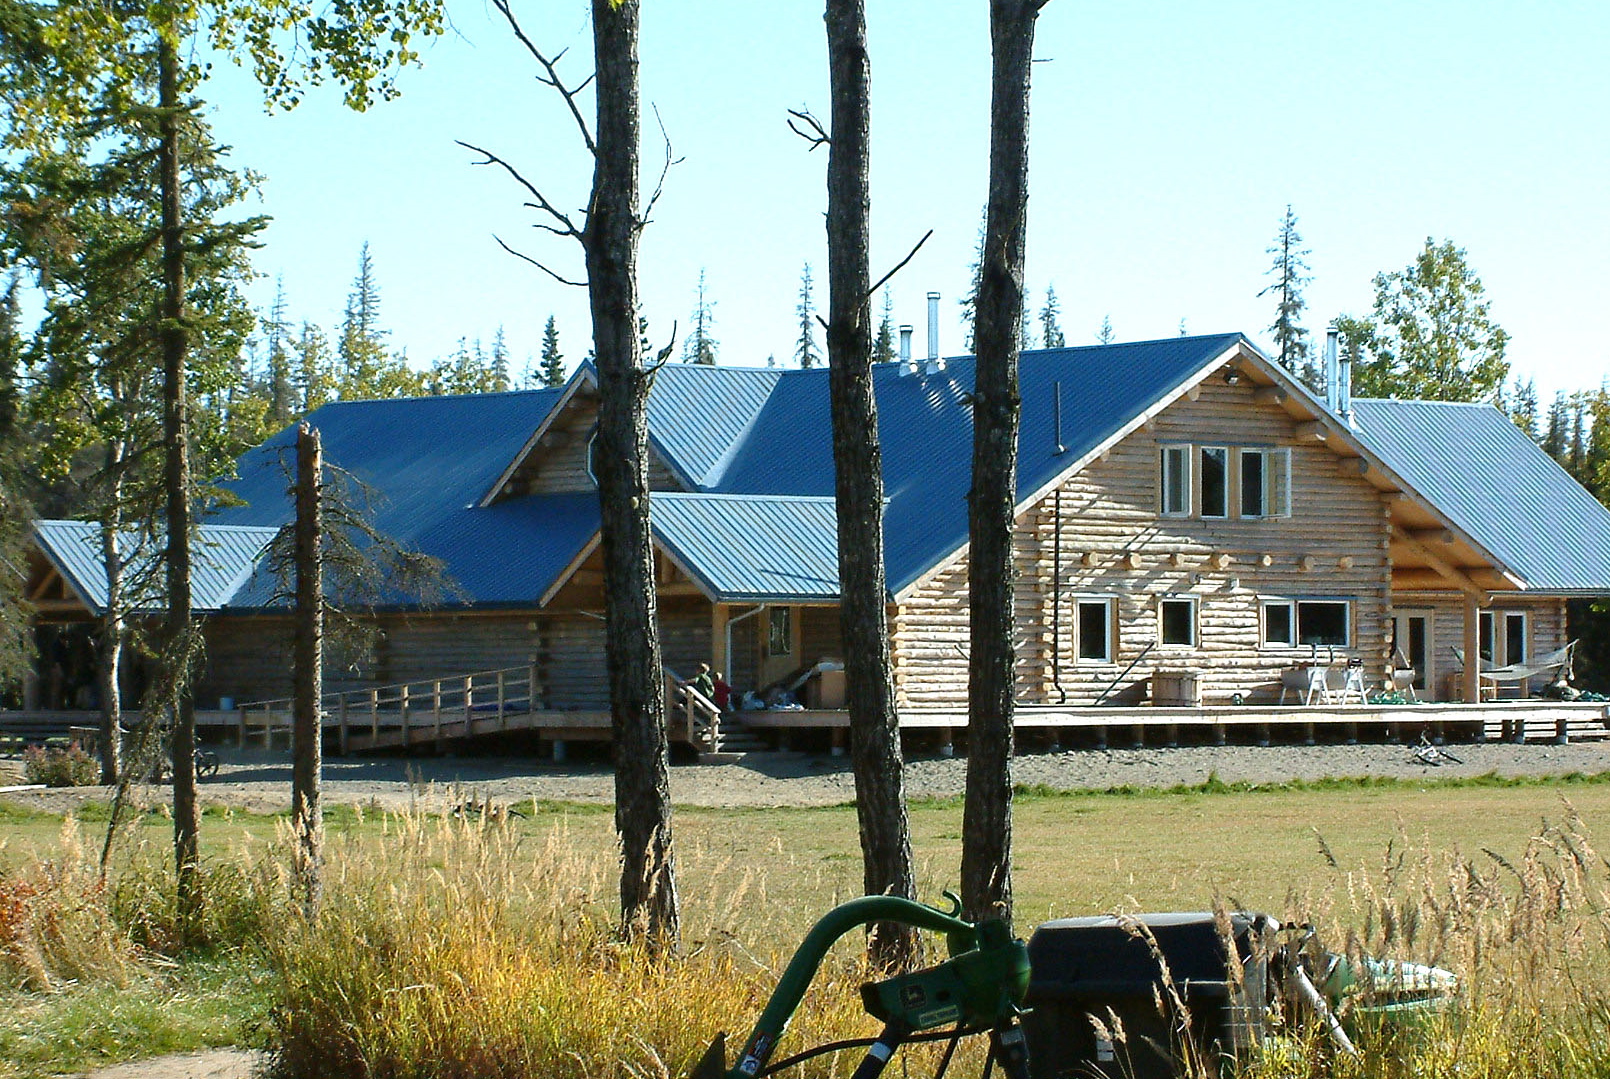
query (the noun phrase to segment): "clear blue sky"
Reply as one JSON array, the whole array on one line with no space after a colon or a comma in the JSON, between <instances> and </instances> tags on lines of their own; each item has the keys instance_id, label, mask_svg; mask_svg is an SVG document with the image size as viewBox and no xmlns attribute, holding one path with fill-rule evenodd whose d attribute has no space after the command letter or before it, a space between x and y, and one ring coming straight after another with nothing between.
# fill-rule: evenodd
<instances>
[{"instance_id":1,"label":"clear blue sky","mask_svg":"<svg viewBox=\"0 0 1610 1079\"><path fill-rule=\"evenodd\" d=\"M1604 321L1610 277L1609 7L1591 2L1356 2L1093 3L1053 0L1040 16L1033 89L1028 274L1034 310L1054 283L1070 343L1088 343L1107 314L1121 340L1235 330L1268 341L1267 248L1289 201L1312 253L1307 326L1318 334L1333 314L1368 310L1373 273L1405 267L1428 235L1460 244L1488 288L1494 317L1512 334L1511 362L1544 391L1598 385L1610 364ZM265 307L282 273L294 317L336 322L365 239L371 243L393 346L422 362L504 325L518 364L538 350L543 321L556 314L569 364L588 350L585 298L498 250L493 233L579 278L577 246L535 231L516 185L453 144L456 138L494 148L562 206L582 205L591 173L565 111L487 5L449 3L457 34L425 48L424 68L403 73L401 99L352 115L327 86L290 114L265 115L245 74L221 69L205 90L237 162L265 173L262 209L273 216L254 300ZM801 264L810 260L822 287L825 150L814 153L784 125L788 108L829 111L820 4L645 0L642 43L643 102L656 106L680 158L642 247L641 288L655 343L691 311L699 269L706 269L722 363L790 362ZM913 323L923 349L926 291L943 293L942 350L962 351L959 310L985 195L989 58L986 4L872 0L874 277L893 265L929 227L936 235L894 282L895 321ZM524 25L579 80L589 69L590 39L584 2L516 2ZM662 155L651 116L645 124L645 186L651 186Z\"/></svg>"}]
</instances>

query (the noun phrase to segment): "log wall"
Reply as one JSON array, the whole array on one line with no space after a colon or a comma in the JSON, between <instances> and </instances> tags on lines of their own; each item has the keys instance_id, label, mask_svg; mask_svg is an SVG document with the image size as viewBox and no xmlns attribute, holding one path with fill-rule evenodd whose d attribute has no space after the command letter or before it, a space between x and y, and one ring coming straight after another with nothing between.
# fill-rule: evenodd
<instances>
[{"instance_id":1,"label":"log wall","mask_svg":"<svg viewBox=\"0 0 1610 1079\"><path fill-rule=\"evenodd\" d=\"M1299 440L1295 421L1278 405L1256 403L1251 385L1206 381L1195 401L1183 397L1059 488L1020 514L1017 541L1020 699L1030 702L1090 704L1112 686L1111 701L1143 702L1154 670L1200 671L1205 701L1268 700L1279 697L1279 672L1309 658L1309 648L1262 648L1261 599L1336 599L1349 601L1352 629L1350 647L1335 649L1335 659L1361 657L1373 682L1386 672L1390 583L1388 512L1380 493L1358 471L1356 459L1340 456L1318 440ZM1183 443L1291 449L1291 517L1252 519L1173 518L1160 515L1160 455L1162 445ZM967 607L965 558L920 585L899 607L895 632L897 681L903 705L919 707L957 706L966 700ZM1118 647L1112 663L1079 661L1076 639L1077 600L1086 596L1116 599ZM1125 674L1125 670L1160 634L1158 603L1164 597L1194 597L1198 603L1197 647L1153 649ZM1061 531L1061 581L1056 581L1052 554ZM1230 504L1238 505L1233 455ZM1053 633L1053 613L1060 607L1060 633Z\"/></svg>"}]
</instances>

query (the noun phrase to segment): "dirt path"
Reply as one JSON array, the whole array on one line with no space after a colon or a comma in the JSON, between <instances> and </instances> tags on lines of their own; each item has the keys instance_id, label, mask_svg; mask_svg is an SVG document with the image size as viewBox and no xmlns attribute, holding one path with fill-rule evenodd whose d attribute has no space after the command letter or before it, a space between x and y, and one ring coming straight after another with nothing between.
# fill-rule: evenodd
<instances>
[{"instance_id":1,"label":"dirt path","mask_svg":"<svg viewBox=\"0 0 1610 1079\"><path fill-rule=\"evenodd\" d=\"M215 1049L195 1053L179 1054L128 1063L82 1074L75 1079L253 1079L261 1059L257 1052L233 1049Z\"/></svg>"},{"instance_id":2,"label":"dirt path","mask_svg":"<svg viewBox=\"0 0 1610 1079\"><path fill-rule=\"evenodd\" d=\"M1486 774L1533 776L1610 772L1610 740L1558 746L1487 743L1445 747L1456 758L1434 767L1415 759L1411 747L1385 744L1256 747L1243 745L1073 751L1022 755L1013 763L1016 782L1062 790L1097 790L1123 786L1152 788L1201 783L1214 774L1224 781L1270 782L1331 777L1443 778ZM607 804L613 797L613 775L605 763L554 764L546 760L515 758L334 759L326 759L323 792L326 803L369 805L394 811L412 806L433 810L470 799L509 803L541 799ZM674 766L671 795L678 805L711 807L819 806L850 803L855 795L847 758L798 754L751 754L737 764ZM284 754L225 752L220 775L201 784L202 805L279 813L289 809L290 767ZM928 757L908 761L906 784L910 797L953 797L963 792L965 759ZM57 813L108 797L104 787L5 794L8 801ZM168 788L146 788L139 793L150 805L167 801Z\"/></svg>"}]
</instances>

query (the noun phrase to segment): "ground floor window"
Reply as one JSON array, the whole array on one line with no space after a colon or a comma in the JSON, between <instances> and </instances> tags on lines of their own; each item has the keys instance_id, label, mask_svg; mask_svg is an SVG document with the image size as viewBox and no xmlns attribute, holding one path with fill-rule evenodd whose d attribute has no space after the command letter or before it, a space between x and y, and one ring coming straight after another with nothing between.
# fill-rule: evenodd
<instances>
[{"instance_id":1,"label":"ground floor window","mask_svg":"<svg viewBox=\"0 0 1610 1079\"><path fill-rule=\"evenodd\" d=\"M1113 662L1114 646L1113 636L1116 624L1116 599L1111 597L1090 597L1077 600L1076 641L1077 655L1080 662L1099 663L1109 663Z\"/></svg>"},{"instance_id":2,"label":"ground floor window","mask_svg":"<svg viewBox=\"0 0 1610 1079\"><path fill-rule=\"evenodd\" d=\"M1324 646L1350 647L1350 602L1345 600L1266 600L1261 603L1264 647Z\"/></svg>"},{"instance_id":3,"label":"ground floor window","mask_svg":"<svg viewBox=\"0 0 1610 1079\"><path fill-rule=\"evenodd\" d=\"M790 656L793 652L792 609L788 607L770 607L768 613L767 656L772 657Z\"/></svg>"},{"instance_id":4,"label":"ground floor window","mask_svg":"<svg viewBox=\"0 0 1610 1079\"><path fill-rule=\"evenodd\" d=\"M1164 598L1159 603L1159 638L1162 645L1177 647L1195 647L1197 640L1197 602L1191 598Z\"/></svg>"},{"instance_id":5,"label":"ground floor window","mask_svg":"<svg viewBox=\"0 0 1610 1079\"><path fill-rule=\"evenodd\" d=\"M1481 611L1479 617L1479 652L1482 659L1500 666L1523 664L1527 661L1528 649L1527 614L1521 611Z\"/></svg>"}]
</instances>

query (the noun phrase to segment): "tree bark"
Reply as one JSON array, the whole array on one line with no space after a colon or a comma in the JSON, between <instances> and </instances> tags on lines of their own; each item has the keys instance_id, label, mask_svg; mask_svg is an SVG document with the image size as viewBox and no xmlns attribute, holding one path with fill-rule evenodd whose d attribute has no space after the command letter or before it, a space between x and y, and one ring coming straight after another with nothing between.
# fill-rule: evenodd
<instances>
[{"instance_id":1,"label":"tree bark","mask_svg":"<svg viewBox=\"0 0 1610 1079\"><path fill-rule=\"evenodd\" d=\"M1011 918L1012 761L1015 687L1013 535L1020 403L1018 377L1027 204L1029 83L1035 21L1043 0L991 0L992 72L990 177L985 239L974 325L976 361L973 406L974 442L969 510L969 748L963 828L962 891L965 912L969 918Z\"/></svg>"},{"instance_id":2,"label":"tree bark","mask_svg":"<svg viewBox=\"0 0 1610 1079\"><path fill-rule=\"evenodd\" d=\"M188 933L198 930L202 899L199 866L199 822L194 761L195 721L192 678L196 646L192 616L190 539L192 530L186 389L187 328L184 319L185 260L180 169L180 119L179 60L176 43L163 34L158 45L159 133L159 182L161 206L161 343L163 360L164 482L167 549L165 557L167 596L164 685L173 716L172 737L174 838L180 920Z\"/></svg>"},{"instance_id":3,"label":"tree bark","mask_svg":"<svg viewBox=\"0 0 1610 1079\"><path fill-rule=\"evenodd\" d=\"M102 523L101 536L107 595L101 626L98 673L101 689L100 751L101 783L110 786L118 783L122 767L122 706L120 676L125 631L124 564L118 540L123 526L122 503L124 484L122 473L126 447L121 439L113 438L107 441L105 463L108 486L108 508Z\"/></svg>"},{"instance_id":4,"label":"tree bark","mask_svg":"<svg viewBox=\"0 0 1610 1079\"><path fill-rule=\"evenodd\" d=\"M296 843L295 864L298 890L306 920L316 920L322 894L322 859L323 835L321 806L323 593L322 560L322 453L320 433L303 422L298 427L295 537L295 606L293 722L293 828Z\"/></svg>"},{"instance_id":5,"label":"tree bark","mask_svg":"<svg viewBox=\"0 0 1610 1079\"><path fill-rule=\"evenodd\" d=\"M620 888L623 932L659 950L679 945L679 909L672 838L665 686L660 648L648 495L646 405L651 380L639 344L636 271L639 185L638 0L593 0L597 113L592 195L583 236L600 398L594 467L599 489L606 620L606 643L615 766L616 826L623 861Z\"/></svg>"},{"instance_id":6,"label":"tree bark","mask_svg":"<svg viewBox=\"0 0 1610 1079\"><path fill-rule=\"evenodd\" d=\"M864 0L827 0L826 14L832 105L827 187L829 310L827 337L837 512L842 638L845 647L847 704L866 892L915 898L915 883L903 784L903 762L890 666L883 536L883 480L871 360L872 339L869 255L869 209L870 64L866 41ZM873 960L883 966L904 966L916 956L915 932L908 926L883 922L873 928L869 946Z\"/></svg>"}]
</instances>

